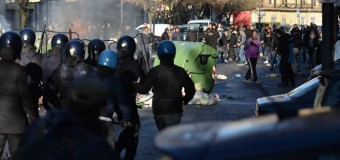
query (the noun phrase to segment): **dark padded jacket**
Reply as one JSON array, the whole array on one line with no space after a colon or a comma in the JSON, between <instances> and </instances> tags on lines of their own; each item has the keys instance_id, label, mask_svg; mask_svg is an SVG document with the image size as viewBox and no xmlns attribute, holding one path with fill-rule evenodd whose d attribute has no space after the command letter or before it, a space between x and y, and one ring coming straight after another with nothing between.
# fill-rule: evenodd
<instances>
[{"instance_id":1,"label":"dark padded jacket","mask_svg":"<svg viewBox=\"0 0 340 160\"><path fill-rule=\"evenodd\" d=\"M153 68L148 72L144 80L140 83L135 86L137 93L146 94L151 88L154 94L152 103L153 113L157 115L164 114L177 114L183 112L182 103L187 104L193 97L195 93L194 83L187 74L184 69L171 63L163 63L162 60L160 65ZM182 87L184 87L185 95L183 98L182 94Z\"/></svg>"},{"instance_id":2,"label":"dark padded jacket","mask_svg":"<svg viewBox=\"0 0 340 160\"><path fill-rule=\"evenodd\" d=\"M24 130L28 123L27 114L34 117L38 117L37 107L35 109L32 100L31 92L30 92L27 80L27 75L24 67L14 62L4 61L0 60L0 74L1 72L0 81L0 134L21 134Z\"/></svg>"},{"instance_id":3,"label":"dark padded jacket","mask_svg":"<svg viewBox=\"0 0 340 160\"><path fill-rule=\"evenodd\" d=\"M104 124L97 119L90 119L87 117L78 116L66 110L54 110L50 112L43 118L36 121L29 126L23 135L20 143L19 148L14 156L14 160L19 160L24 159L31 160L35 159L64 160L90 160L94 159L107 160L112 160L119 159L106 141L107 131Z\"/></svg>"}]
</instances>

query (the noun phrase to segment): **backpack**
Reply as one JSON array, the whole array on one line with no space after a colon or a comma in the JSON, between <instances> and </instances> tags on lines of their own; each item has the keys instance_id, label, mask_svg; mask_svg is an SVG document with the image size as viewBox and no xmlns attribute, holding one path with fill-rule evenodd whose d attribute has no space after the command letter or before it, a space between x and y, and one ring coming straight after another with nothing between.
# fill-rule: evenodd
<instances>
[{"instance_id":1,"label":"backpack","mask_svg":"<svg viewBox=\"0 0 340 160\"><path fill-rule=\"evenodd\" d=\"M47 123L44 121L40 121L34 131L34 135L25 141L25 143L20 145L14 156L13 160L23 160L21 159L30 160L65 160L72 159L73 153L77 145L88 137L92 134L88 132L80 135L75 138L69 139L71 138L63 136L60 134L56 133L52 127L48 127Z\"/></svg>"}]
</instances>

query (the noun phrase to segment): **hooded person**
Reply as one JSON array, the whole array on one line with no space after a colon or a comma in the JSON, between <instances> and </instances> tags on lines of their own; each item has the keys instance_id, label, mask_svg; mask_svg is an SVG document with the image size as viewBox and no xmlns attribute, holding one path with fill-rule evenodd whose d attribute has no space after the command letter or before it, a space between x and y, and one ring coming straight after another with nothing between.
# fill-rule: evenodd
<instances>
[{"instance_id":1,"label":"hooded person","mask_svg":"<svg viewBox=\"0 0 340 160\"><path fill-rule=\"evenodd\" d=\"M145 78L142 78L140 82L135 85L136 91L141 94L146 94L152 89L154 94L152 102L152 106L154 118L158 129L160 131L167 127L180 124L181 119L183 111L182 104L186 105L193 97L195 93L195 89L194 84L187 73L184 69L174 64L174 60L176 53L176 48L173 42L169 41L163 41L158 45L157 54L160 60L160 65L153 68L146 74ZM182 95L182 90L183 86L184 88L185 96Z\"/></svg>"}]
</instances>

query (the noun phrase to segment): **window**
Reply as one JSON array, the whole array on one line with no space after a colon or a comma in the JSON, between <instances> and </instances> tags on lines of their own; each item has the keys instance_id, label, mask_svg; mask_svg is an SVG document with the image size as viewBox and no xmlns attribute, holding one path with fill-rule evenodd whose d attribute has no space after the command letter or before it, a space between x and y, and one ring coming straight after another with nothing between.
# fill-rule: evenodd
<instances>
[{"instance_id":1,"label":"window","mask_svg":"<svg viewBox=\"0 0 340 160\"><path fill-rule=\"evenodd\" d=\"M286 17L284 15L282 18L282 22L281 23L282 25L286 25Z\"/></svg>"},{"instance_id":2,"label":"window","mask_svg":"<svg viewBox=\"0 0 340 160\"><path fill-rule=\"evenodd\" d=\"M275 23L276 21L276 16L272 16L271 19L271 23Z\"/></svg>"},{"instance_id":3,"label":"window","mask_svg":"<svg viewBox=\"0 0 340 160\"><path fill-rule=\"evenodd\" d=\"M311 17L311 23L315 24L316 18L315 17Z\"/></svg>"},{"instance_id":4,"label":"window","mask_svg":"<svg viewBox=\"0 0 340 160\"><path fill-rule=\"evenodd\" d=\"M300 23L303 25L306 25L305 18L304 16L301 16L300 22L301 21Z\"/></svg>"}]
</instances>

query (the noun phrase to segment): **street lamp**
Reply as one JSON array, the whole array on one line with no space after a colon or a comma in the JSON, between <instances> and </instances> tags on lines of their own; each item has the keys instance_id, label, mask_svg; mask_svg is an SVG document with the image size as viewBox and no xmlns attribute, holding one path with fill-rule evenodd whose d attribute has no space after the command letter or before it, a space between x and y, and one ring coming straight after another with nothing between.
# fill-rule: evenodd
<instances>
[{"instance_id":1,"label":"street lamp","mask_svg":"<svg viewBox=\"0 0 340 160\"><path fill-rule=\"evenodd\" d=\"M258 15L258 23L262 23L262 19L265 15L265 13L260 9L262 8L259 8Z\"/></svg>"}]
</instances>

